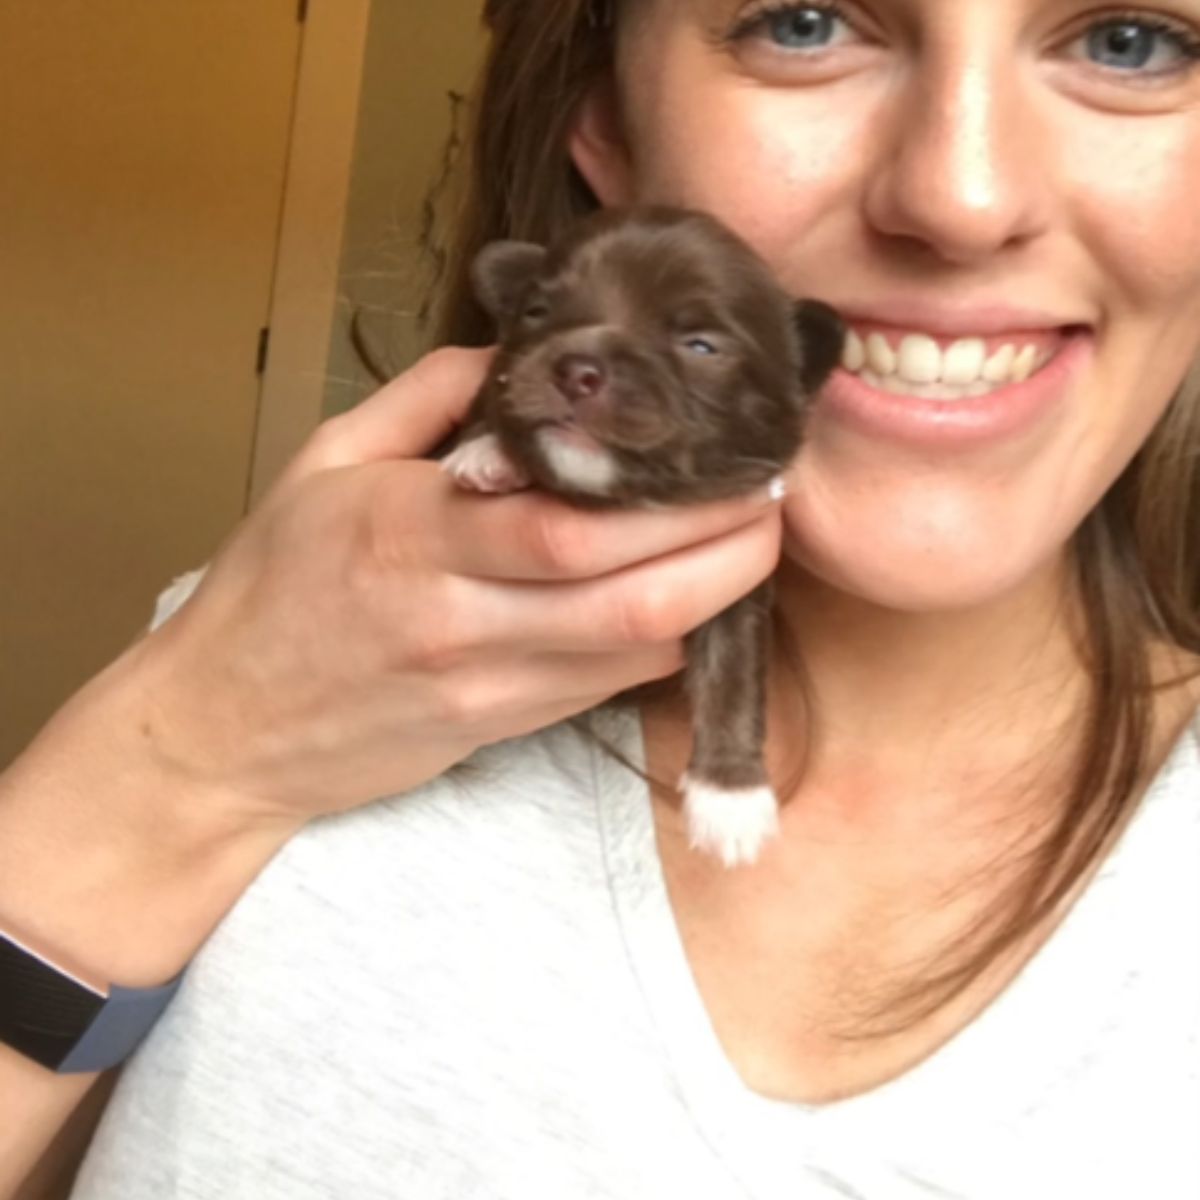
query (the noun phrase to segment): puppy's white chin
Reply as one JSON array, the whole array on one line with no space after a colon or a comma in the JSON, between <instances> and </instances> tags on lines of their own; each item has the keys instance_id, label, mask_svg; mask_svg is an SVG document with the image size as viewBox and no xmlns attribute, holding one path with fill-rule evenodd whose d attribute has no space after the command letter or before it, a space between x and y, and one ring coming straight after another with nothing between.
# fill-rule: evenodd
<instances>
[{"instance_id":1,"label":"puppy's white chin","mask_svg":"<svg viewBox=\"0 0 1200 1200\"><path fill-rule=\"evenodd\" d=\"M691 848L714 854L728 867L756 862L764 844L778 833L778 802L771 787L743 789L724 789L708 782L692 780L686 773L680 781Z\"/></svg>"},{"instance_id":2,"label":"puppy's white chin","mask_svg":"<svg viewBox=\"0 0 1200 1200\"><path fill-rule=\"evenodd\" d=\"M560 486L598 496L610 496L619 478L619 470L612 453L585 435L550 426L538 430L536 435L538 447L546 464L554 474Z\"/></svg>"}]
</instances>

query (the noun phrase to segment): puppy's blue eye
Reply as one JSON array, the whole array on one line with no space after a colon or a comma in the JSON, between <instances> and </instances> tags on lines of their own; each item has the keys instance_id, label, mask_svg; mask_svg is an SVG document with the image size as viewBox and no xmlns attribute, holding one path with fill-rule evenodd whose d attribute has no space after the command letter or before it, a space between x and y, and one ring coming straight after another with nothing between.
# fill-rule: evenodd
<instances>
[{"instance_id":1,"label":"puppy's blue eye","mask_svg":"<svg viewBox=\"0 0 1200 1200\"><path fill-rule=\"evenodd\" d=\"M711 340L701 337L689 337L684 342L684 346L695 353L707 355L713 355L718 352L716 347Z\"/></svg>"}]
</instances>

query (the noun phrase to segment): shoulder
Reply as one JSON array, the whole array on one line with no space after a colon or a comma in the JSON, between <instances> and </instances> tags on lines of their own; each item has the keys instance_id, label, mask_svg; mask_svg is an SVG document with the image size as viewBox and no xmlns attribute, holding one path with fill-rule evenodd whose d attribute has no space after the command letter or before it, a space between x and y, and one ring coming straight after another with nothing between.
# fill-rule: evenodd
<instances>
[{"instance_id":1,"label":"shoulder","mask_svg":"<svg viewBox=\"0 0 1200 1200\"><path fill-rule=\"evenodd\" d=\"M603 864L601 817L598 802L598 776L617 767L608 761L588 726L568 722L479 750L466 761L417 789L379 798L351 812L320 818L301 831L279 854L239 904L232 926L257 913L265 925L314 901L374 923L428 908L435 894L439 908L461 903L475 906L501 894L513 897L527 886L572 891L584 882L596 883Z\"/></svg>"}]
</instances>

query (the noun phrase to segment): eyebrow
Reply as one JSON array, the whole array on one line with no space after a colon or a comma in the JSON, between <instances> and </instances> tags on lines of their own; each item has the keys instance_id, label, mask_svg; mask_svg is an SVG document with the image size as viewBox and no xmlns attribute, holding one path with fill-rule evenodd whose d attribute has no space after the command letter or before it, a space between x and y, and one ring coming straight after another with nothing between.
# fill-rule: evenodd
<instances>
[{"instance_id":1,"label":"eyebrow","mask_svg":"<svg viewBox=\"0 0 1200 1200\"><path fill-rule=\"evenodd\" d=\"M684 6L712 17L727 17L739 8L744 6L746 0L683 0Z\"/></svg>"},{"instance_id":2,"label":"eyebrow","mask_svg":"<svg viewBox=\"0 0 1200 1200\"><path fill-rule=\"evenodd\" d=\"M681 17L689 18L711 32L724 31L729 28L735 16L749 8L749 0L673 0L677 11ZM643 4L661 3L663 0L642 0Z\"/></svg>"}]
</instances>

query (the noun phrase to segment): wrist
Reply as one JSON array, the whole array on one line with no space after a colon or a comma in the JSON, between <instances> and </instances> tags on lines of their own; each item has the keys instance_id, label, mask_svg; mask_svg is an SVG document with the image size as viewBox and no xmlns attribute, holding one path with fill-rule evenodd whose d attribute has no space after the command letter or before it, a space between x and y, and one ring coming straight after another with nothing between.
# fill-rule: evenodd
<instances>
[{"instance_id":1,"label":"wrist","mask_svg":"<svg viewBox=\"0 0 1200 1200\"><path fill-rule=\"evenodd\" d=\"M72 697L0 778L0 924L94 974L127 987L150 987L176 976L216 924L300 824L258 816L247 799L204 786L180 771L156 749L145 731L152 726L153 703L142 651L145 641L133 648Z\"/></svg>"}]
</instances>

